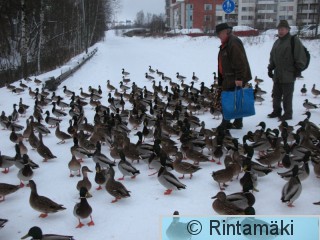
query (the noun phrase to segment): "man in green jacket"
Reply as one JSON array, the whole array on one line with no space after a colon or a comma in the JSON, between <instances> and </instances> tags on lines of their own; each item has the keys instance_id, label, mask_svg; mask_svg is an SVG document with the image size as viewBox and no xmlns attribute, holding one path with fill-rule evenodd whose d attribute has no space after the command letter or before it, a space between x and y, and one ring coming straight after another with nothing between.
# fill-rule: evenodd
<instances>
[{"instance_id":1,"label":"man in green jacket","mask_svg":"<svg viewBox=\"0 0 320 240\"><path fill-rule=\"evenodd\" d=\"M290 28L288 22L285 20L281 20L277 27L278 31L278 38L273 45L270 55L268 70L268 76L273 79L273 88L272 92L273 100L273 112L267 115L270 119L279 117L280 121L291 120L293 115L292 104L294 85L296 77L300 76L302 70L306 64L307 60L303 45L298 37L294 37L294 49L292 52ZM281 101L283 106L284 114L282 115Z\"/></svg>"},{"instance_id":2,"label":"man in green jacket","mask_svg":"<svg viewBox=\"0 0 320 240\"><path fill-rule=\"evenodd\" d=\"M246 53L242 41L236 36L232 34L232 27L225 23L221 23L216 26L216 31L217 35L221 41L220 50L218 56L218 84L222 89L222 91L235 91L235 87L244 87L248 81L252 79L250 67L247 58ZM221 126L227 129L242 129L243 125L242 118L237 118L232 124L230 121L223 119L220 125Z\"/></svg>"}]
</instances>

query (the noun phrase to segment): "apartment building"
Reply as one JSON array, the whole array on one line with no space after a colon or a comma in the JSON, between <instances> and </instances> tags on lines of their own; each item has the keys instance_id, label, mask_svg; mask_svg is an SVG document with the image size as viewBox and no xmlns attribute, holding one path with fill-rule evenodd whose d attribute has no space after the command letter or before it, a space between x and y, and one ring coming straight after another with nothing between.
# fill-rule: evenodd
<instances>
[{"instance_id":1,"label":"apartment building","mask_svg":"<svg viewBox=\"0 0 320 240\"><path fill-rule=\"evenodd\" d=\"M169 6L170 12L170 28L185 28L189 29L196 28L200 29L206 32L210 31L214 29L216 24L216 7L218 2L222 4L222 0L171 0L170 7Z\"/></svg>"},{"instance_id":2,"label":"apartment building","mask_svg":"<svg viewBox=\"0 0 320 240\"><path fill-rule=\"evenodd\" d=\"M234 0L236 8L232 13L226 14L223 10L222 5L225 0L166 0L166 8L170 16L167 24L172 28L198 28L204 31L208 31L214 29L214 26L223 22L227 22L232 25L243 25L261 29L275 28L277 23L281 20L287 20L290 25L297 25L299 26L319 22L320 8L320 4L319 0Z\"/></svg>"}]
</instances>

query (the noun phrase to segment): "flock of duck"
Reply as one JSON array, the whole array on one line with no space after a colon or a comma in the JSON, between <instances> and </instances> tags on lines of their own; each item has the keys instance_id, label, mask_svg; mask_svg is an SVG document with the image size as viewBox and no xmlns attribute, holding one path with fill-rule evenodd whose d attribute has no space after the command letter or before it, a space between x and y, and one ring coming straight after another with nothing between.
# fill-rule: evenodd
<instances>
[{"instance_id":1,"label":"flock of duck","mask_svg":"<svg viewBox=\"0 0 320 240\"><path fill-rule=\"evenodd\" d=\"M170 195L175 190L185 189L186 185L181 180L187 175L191 178L211 161L221 165L220 169L212 172L212 180L218 184L219 190L213 198L212 208L216 213L224 215L255 215L254 202L259 178L265 177L277 167L284 167L286 171L279 170L279 176L286 181L283 187L281 201L291 208L302 192L302 182L310 175L309 160L313 163L315 175L320 178L320 127L311 121L311 110L319 106L306 100L303 104L306 109L306 118L300 122L297 130L284 121L275 129L267 128L265 122L260 122L255 129L244 134L242 139L234 138L228 129L220 128L208 129L201 119L201 114L208 112L215 118L221 118L221 112L213 106L217 90L216 76L214 73L214 83L208 87L201 81L199 89L194 86L200 79L193 73L191 84L186 83L187 78L178 73L174 80L163 73L150 67L145 75L146 80L152 82L152 89L139 86L130 80L130 73L122 69L122 80L117 88L108 80L105 88L100 86L96 88L90 86L86 92L82 87L76 95L77 89L69 89L65 85L60 95L45 90L42 81L35 79L21 80L19 86L7 85L8 90L21 96L19 103L14 103L12 112L1 111L0 121L3 131L10 131L10 140L15 149L16 154L12 156L5 155L5 148L0 151L0 166L5 174L11 174L10 168L18 168L19 185L0 182L0 193L1 201L5 201L5 196L13 194L26 185L30 188L29 202L31 207L40 213L39 217L44 218L51 214L65 210L63 205L55 202L48 197L38 194L37 185L33 178L41 165L56 158L53 148L45 144L46 135L54 134L59 144L63 144L67 141L73 141L70 151L71 158L67 165L70 172L70 177L83 176L76 186L81 200L74 205L74 214L78 221L77 229L83 226L83 219L90 219L87 226L93 226L92 208L87 199L91 197L93 182L87 175L92 172L87 165L87 161L93 160L95 165L95 174L94 181L98 190L103 189L114 198L112 203L131 196L129 191L121 181L128 177L135 178L141 173L137 168L141 161L154 171L160 184L165 188L164 195ZM32 227L23 239L29 237L36 239L74 239L70 236L43 234L39 227ZM255 77L255 100L262 105L264 92L259 85L263 80ZM241 184L242 191L226 195L224 190L232 180ZM28 154L28 149L34 149L43 160L43 163L31 159ZM29 96L33 99L34 105L27 105L22 101ZM91 123L86 117L91 110L95 112ZM69 127L64 131L60 126L62 122L68 122ZM320 93L314 85L311 91L316 97ZM117 168L122 176L119 180L114 178ZM138 142L131 142L130 134L138 137ZM8 219L0 219L0 227L3 227ZM300 93L305 94L307 90L304 86ZM21 125L17 122L25 121L26 125ZM1 175L1 181L5 181L5 175ZM36 84L35 90L29 85ZM258 156L253 162L253 156Z\"/></svg>"}]
</instances>

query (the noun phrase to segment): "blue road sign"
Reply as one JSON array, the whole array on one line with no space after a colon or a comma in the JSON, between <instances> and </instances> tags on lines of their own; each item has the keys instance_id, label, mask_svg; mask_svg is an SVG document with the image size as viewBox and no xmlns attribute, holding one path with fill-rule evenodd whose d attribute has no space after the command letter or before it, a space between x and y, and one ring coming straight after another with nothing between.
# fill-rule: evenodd
<instances>
[{"instance_id":1,"label":"blue road sign","mask_svg":"<svg viewBox=\"0 0 320 240\"><path fill-rule=\"evenodd\" d=\"M234 11L235 7L235 2L232 0L225 0L222 5L223 10L228 14Z\"/></svg>"}]
</instances>

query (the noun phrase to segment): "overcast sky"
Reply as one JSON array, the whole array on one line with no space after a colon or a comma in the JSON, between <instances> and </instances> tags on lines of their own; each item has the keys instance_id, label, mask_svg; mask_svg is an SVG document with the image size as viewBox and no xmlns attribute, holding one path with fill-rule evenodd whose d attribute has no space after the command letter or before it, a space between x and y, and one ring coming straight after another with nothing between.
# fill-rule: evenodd
<instances>
[{"instance_id":1,"label":"overcast sky","mask_svg":"<svg viewBox=\"0 0 320 240\"><path fill-rule=\"evenodd\" d=\"M165 0L119 0L121 3L121 8L118 12L116 16L116 20L121 21L130 20L134 21L136 17L137 12L141 10L143 10L145 14L149 13L153 14L157 14L164 13L165 11Z\"/></svg>"}]
</instances>

